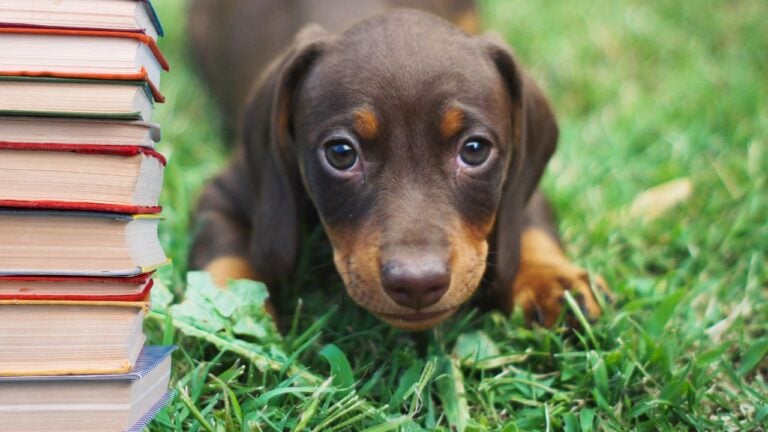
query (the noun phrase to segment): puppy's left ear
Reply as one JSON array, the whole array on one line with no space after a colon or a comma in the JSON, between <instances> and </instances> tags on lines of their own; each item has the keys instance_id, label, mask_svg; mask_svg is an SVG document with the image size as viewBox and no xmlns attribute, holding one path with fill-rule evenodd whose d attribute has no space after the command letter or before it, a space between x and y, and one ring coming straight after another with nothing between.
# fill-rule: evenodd
<instances>
[{"instance_id":1,"label":"puppy's left ear","mask_svg":"<svg viewBox=\"0 0 768 432\"><path fill-rule=\"evenodd\" d=\"M517 195L521 194L525 201L529 199L538 184L545 167L555 150L558 137L558 129L555 116L545 96L531 77L517 64L509 47L500 36L493 34L484 34L481 38L490 57L504 81L512 102L512 121L515 141L513 159L506 186L511 187Z\"/></svg>"},{"instance_id":2,"label":"puppy's left ear","mask_svg":"<svg viewBox=\"0 0 768 432\"><path fill-rule=\"evenodd\" d=\"M249 244L249 257L254 270L259 276L268 281L277 280L289 274L293 269L300 241L300 223L308 201L300 181L298 164L294 149L293 118L295 94L301 82L327 47L330 40L329 34L318 26L310 25L297 34L291 47L271 65L262 76L244 110L242 138L246 160L252 181L250 204L251 238Z\"/></svg>"},{"instance_id":3,"label":"puppy's left ear","mask_svg":"<svg viewBox=\"0 0 768 432\"><path fill-rule=\"evenodd\" d=\"M480 40L502 78L511 101L513 152L503 188L503 192L496 220L497 277L501 283L511 283L514 279L519 262L520 237L525 207L537 187L544 170L556 147L558 136L558 131L555 116L541 90L516 62L510 49L501 37L492 34L480 36Z\"/></svg>"}]
</instances>

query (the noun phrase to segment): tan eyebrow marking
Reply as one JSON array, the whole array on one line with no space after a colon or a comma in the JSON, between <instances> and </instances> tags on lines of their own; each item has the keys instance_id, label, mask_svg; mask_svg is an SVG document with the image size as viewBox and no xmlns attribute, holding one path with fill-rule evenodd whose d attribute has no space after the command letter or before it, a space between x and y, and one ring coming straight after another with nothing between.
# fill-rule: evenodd
<instances>
[{"instance_id":1,"label":"tan eyebrow marking","mask_svg":"<svg viewBox=\"0 0 768 432\"><path fill-rule=\"evenodd\" d=\"M467 33L471 35L475 35L479 34L480 30L480 23L477 15L475 11L471 9L463 12L455 19L455 25L462 30Z\"/></svg>"},{"instance_id":2,"label":"tan eyebrow marking","mask_svg":"<svg viewBox=\"0 0 768 432\"><path fill-rule=\"evenodd\" d=\"M442 136L447 139L452 137L462 129L464 120L464 112L460 109L452 106L445 111L441 120L440 129Z\"/></svg>"},{"instance_id":3,"label":"tan eyebrow marking","mask_svg":"<svg viewBox=\"0 0 768 432\"><path fill-rule=\"evenodd\" d=\"M355 119L354 128L359 136L365 139L373 139L378 135L379 127L379 122L374 112L367 108L360 108L354 111Z\"/></svg>"}]
</instances>

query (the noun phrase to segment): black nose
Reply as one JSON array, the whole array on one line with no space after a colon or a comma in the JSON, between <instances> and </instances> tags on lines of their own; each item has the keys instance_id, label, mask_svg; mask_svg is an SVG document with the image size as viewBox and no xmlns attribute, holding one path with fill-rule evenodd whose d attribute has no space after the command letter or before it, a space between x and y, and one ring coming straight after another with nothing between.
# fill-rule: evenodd
<instances>
[{"instance_id":1,"label":"black nose","mask_svg":"<svg viewBox=\"0 0 768 432\"><path fill-rule=\"evenodd\" d=\"M393 259L384 261L381 266L381 278L383 287L386 293L399 305L415 309L420 309L438 303L449 287L451 275L445 259L427 256L413 257L407 260L401 259Z\"/></svg>"}]
</instances>

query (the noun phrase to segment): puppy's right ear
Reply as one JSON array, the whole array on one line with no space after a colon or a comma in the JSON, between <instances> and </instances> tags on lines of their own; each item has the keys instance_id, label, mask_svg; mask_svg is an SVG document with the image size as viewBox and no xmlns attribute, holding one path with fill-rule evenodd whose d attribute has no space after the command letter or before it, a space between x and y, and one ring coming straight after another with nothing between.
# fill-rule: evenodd
<instances>
[{"instance_id":1,"label":"puppy's right ear","mask_svg":"<svg viewBox=\"0 0 768 432\"><path fill-rule=\"evenodd\" d=\"M249 259L257 275L268 281L273 281L288 275L293 269L299 245L299 211L308 201L300 180L297 160L293 144L293 104L296 89L330 42L330 35L318 26L308 26L297 35L291 48L274 62L262 76L247 103L243 112L242 142L244 146L244 154L252 181L250 208L252 228L249 244Z\"/></svg>"}]
</instances>

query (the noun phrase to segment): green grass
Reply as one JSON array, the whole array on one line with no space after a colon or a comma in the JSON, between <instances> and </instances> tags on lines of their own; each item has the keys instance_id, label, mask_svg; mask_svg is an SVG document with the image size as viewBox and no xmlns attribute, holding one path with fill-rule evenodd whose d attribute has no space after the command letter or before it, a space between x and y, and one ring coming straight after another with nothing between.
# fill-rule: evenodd
<instances>
[{"instance_id":1,"label":"green grass","mask_svg":"<svg viewBox=\"0 0 768 432\"><path fill-rule=\"evenodd\" d=\"M201 299L173 308L178 328L159 310L147 324L152 343L175 340L182 348L175 356L173 384L182 393L153 423L149 430L405 430L761 430L768 428L768 121L768 39L765 27L768 5L765 1L689 1L541 2L483 1L484 22L508 39L520 59L545 88L559 116L562 131L559 151L543 183L557 210L569 255L577 262L605 276L618 298L599 321L578 332L526 328L519 315L481 314L469 307L432 332L415 337L383 325L347 300L338 278L323 276L304 265L296 274L290 309L301 295L300 312L290 332L278 340L268 327L244 330L260 312L232 297ZM183 299L187 249L191 238L190 209L203 182L227 159L214 108L195 74L184 45L184 1L156 1L169 34L161 44L174 69L162 82L168 102L157 110L164 134L161 150L170 157L163 199L166 219L161 240L176 263L159 274L179 304ZM654 185L687 176L695 186L692 198L652 223L642 223L626 215L634 197ZM228 318L219 316L224 309L237 311ZM242 290L259 290L253 283Z\"/></svg>"}]
</instances>

